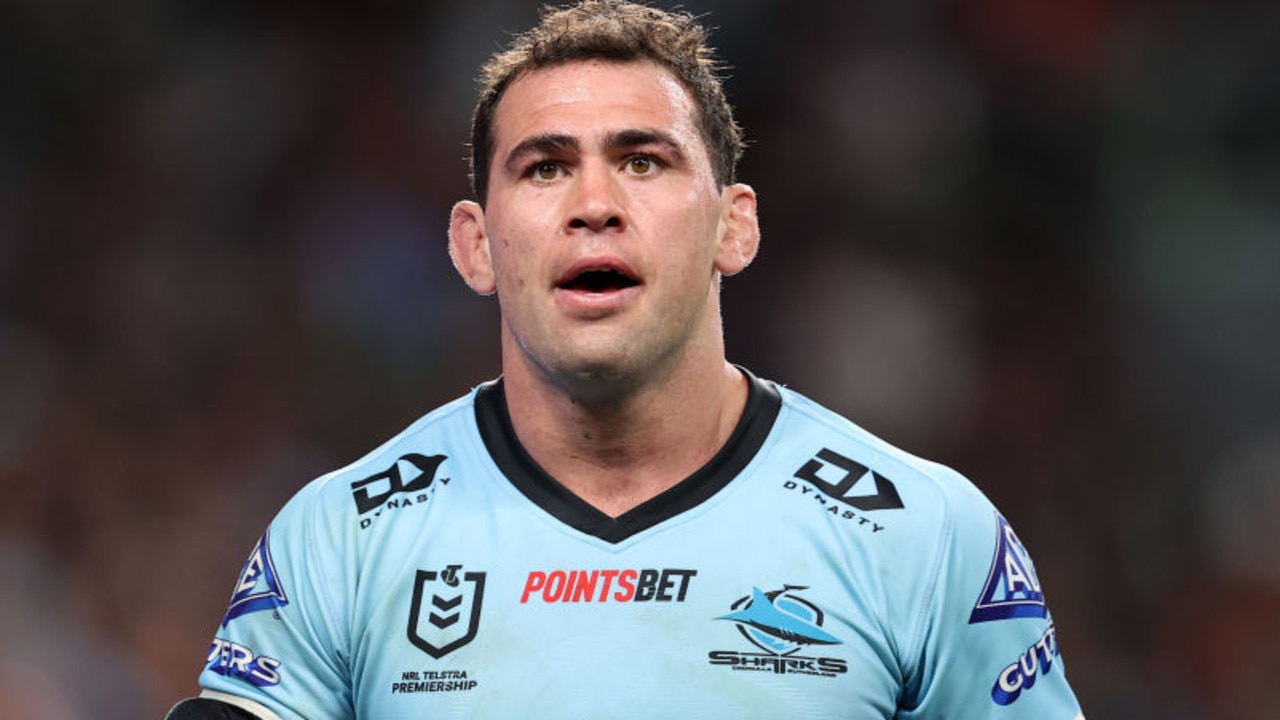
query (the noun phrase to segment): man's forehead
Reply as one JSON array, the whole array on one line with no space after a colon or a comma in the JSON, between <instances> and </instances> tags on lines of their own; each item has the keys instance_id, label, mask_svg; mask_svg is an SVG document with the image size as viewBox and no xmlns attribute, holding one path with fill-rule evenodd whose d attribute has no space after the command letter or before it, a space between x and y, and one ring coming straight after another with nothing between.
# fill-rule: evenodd
<instances>
[{"instance_id":1,"label":"man's forehead","mask_svg":"<svg viewBox=\"0 0 1280 720\"><path fill-rule=\"evenodd\" d=\"M691 95L671 71L650 60L618 61L592 59L571 61L522 73L507 88L494 111L494 146L501 152L528 136L551 133L575 136L592 133L602 138L607 134L638 127L662 129L679 141L690 143L697 142L697 109Z\"/></svg>"}]
</instances>

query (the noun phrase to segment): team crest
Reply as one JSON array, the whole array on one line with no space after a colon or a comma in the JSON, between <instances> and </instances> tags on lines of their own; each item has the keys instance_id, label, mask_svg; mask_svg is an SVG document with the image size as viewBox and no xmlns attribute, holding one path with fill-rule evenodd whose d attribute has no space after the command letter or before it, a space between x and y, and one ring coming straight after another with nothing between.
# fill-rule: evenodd
<instances>
[{"instance_id":1,"label":"team crest","mask_svg":"<svg viewBox=\"0 0 1280 720\"><path fill-rule=\"evenodd\" d=\"M478 628L485 582L485 572L459 572L462 565L449 565L441 572L417 570L408 624L408 638L412 644L437 659L465 645L475 638Z\"/></svg>"},{"instance_id":2,"label":"team crest","mask_svg":"<svg viewBox=\"0 0 1280 720\"><path fill-rule=\"evenodd\" d=\"M281 608L289 603L283 590L271 556L268 530L264 532L253 549L241 572L227 611L221 623L224 628L230 620L242 615L267 609Z\"/></svg>"},{"instance_id":3,"label":"team crest","mask_svg":"<svg viewBox=\"0 0 1280 720\"><path fill-rule=\"evenodd\" d=\"M838 644L842 642L822 629L823 613L816 606L795 594L794 590L804 590L804 587L787 585L780 589L766 593L755 587L751 596L742 598L731 607L736 612L716 618L735 622L743 636L762 650L779 655L791 654L805 645L821 645Z\"/></svg>"},{"instance_id":4,"label":"team crest","mask_svg":"<svg viewBox=\"0 0 1280 720\"><path fill-rule=\"evenodd\" d=\"M997 545L988 577L982 592L971 613L969 624L1014 618L1045 618L1048 613L1040 583L1030 556L1006 519L997 512Z\"/></svg>"},{"instance_id":5,"label":"team crest","mask_svg":"<svg viewBox=\"0 0 1280 720\"><path fill-rule=\"evenodd\" d=\"M736 671L760 671L778 674L797 674L832 678L847 672L847 662L841 658L803 655L801 651L808 647L838 645L843 642L823 628L824 613L818 606L796 593L808 589L803 586L785 585L779 589L764 592L756 586L750 595L742 597L729 607L734 612L715 618L733 622L742 637L763 652L746 652L730 650L713 650L708 654L711 665L729 667Z\"/></svg>"}]
</instances>

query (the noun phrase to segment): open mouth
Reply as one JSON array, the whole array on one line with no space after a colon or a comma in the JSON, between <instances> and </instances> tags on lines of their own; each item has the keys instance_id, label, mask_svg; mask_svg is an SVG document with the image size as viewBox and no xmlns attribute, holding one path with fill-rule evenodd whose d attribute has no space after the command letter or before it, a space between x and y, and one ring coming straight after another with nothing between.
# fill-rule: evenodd
<instances>
[{"instance_id":1,"label":"open mouth","mask_svg":"<svg viewBox=\"0 0 1280 720\"><path fill-rule=\"evenodd\" d=\"M591 269L576 274L558 285L561 289L593 293L602 293L620 290L635 286L639 284L637 280L622 272L612 269Z\"/></svg>"}]
</instances>

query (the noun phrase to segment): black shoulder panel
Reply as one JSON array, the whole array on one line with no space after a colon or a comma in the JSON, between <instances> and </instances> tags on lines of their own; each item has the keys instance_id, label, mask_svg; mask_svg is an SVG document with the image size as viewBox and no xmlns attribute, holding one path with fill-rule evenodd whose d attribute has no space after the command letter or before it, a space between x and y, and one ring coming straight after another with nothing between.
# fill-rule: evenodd
<instances>
[{"instance_id":1,"label":"black shoulder panel","mask_svg":"<svg viewBox=\"0 0 1280 720\"><path fill-rule=\"evenodd\" d=\"M241 708L217 700L206 698L191 698L182 701L175 705L166 716L165 720L261 720L258 717Z\"/></svg>"}]
</instances>

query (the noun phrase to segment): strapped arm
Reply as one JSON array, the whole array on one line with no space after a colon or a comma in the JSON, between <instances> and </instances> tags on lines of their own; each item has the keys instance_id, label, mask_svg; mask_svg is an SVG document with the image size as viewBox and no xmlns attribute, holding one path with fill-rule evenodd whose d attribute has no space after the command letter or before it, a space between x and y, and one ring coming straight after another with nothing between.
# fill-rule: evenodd
<instances>
[{"instance_id":1,"label":"strapped arm","mask_svg":"<svg viewBox=\"0 0 1280 720\"><path fill-rule=\"evenodd\" d=\"M281 720L268 709L254 702L215 691L204 690L201 696L184 700L176 704L166 716L164 720Z\"/></svg>"}]
</instances>

